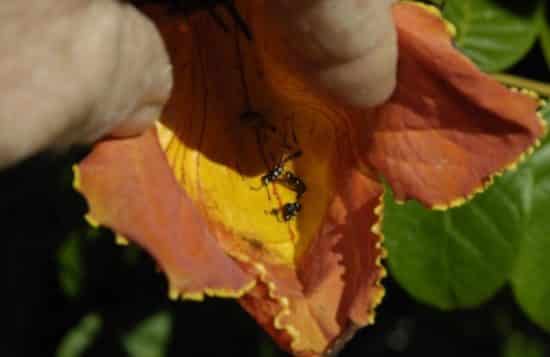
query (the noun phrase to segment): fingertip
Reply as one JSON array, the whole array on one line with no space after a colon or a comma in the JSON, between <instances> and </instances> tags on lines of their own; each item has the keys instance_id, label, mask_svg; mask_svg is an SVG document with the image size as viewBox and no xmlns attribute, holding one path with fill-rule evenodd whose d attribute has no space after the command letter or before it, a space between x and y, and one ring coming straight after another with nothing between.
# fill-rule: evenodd
<instances>
[{"instance_id":1,"label":"fingertip","mask_svg":"<svg viewBox=\"0 0 550 357\"><path fill-rule=\"evenodd\" d=\"M343 94L342 98L348 104L358 108L371 108L382 104L386 102L391 98L396 86L396 80L395 76L389 76L385 79L376 83L375 82L365 83L364 87L360 89L348 92Z\"/></svg>"},{"instance_id":2,"label":"fingertip","mask_svg":"<svg viewBox=\"0 0 550 357\"><path fill-rule=\"evenodd\" d=\"M161 118L162 106L156 105L146 105L141 107L130 115L126 120L124 120L111 132L111 136L116 137L130 137L139 135L151 127L153 123Z\"/></svg>"},{"instance_id":3,"label":"fingertip","mask_svg":"<svg viewBox=\"0 0 550 357\"><path fill-rule=\"evenodd\" d=\"M396 87L397 77L397 46L392 36L389 36L382 46L374 51L352 61L327 68L319 74L320 83L330 93L344 102L352 106L360 108L367 108L379 105L388 100L392 95Z\"/></svg>"},{"instance_id":4,"label":"fingertip","mask_svg":"<svg viewBox=\"0 0 550 357\"><path fill-rule=\"evenodd\" d=\"M104 117L110 118L111 123L107 122L108 130L103 134L113 137L130 137L139 135L151 127L155 121L160 119L163 109L170 97L174 83L173 70L170 58L162 36L152 20L132 5L128 4L121 8L127 14L121 36L124 40L120 50L121 65L119 66L118 79L107 100L111 105L104 108ZM110 98L117 99L111 102Z\"/></svg>"}]
</instances>

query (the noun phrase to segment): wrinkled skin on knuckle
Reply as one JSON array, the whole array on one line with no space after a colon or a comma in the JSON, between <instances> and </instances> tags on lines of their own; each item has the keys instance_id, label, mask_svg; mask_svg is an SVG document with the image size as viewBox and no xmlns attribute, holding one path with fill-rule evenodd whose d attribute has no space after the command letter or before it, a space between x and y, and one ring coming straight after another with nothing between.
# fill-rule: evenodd
<instances>
[{"instance_id":1,"label":"wrinkled skin on knuckle","mask_svg":"<svg viewBox=\"0 0 550 357\"><path fill-rule=\"evenodd\" d=\"M0 144L10 148L10 154L0 157L0 168L10 165L19 160L45 149L61 150L74 144L92 142L117 127L139 107L154 105L167 98L171 83L168 75L168 85L155 78L170 65L162 43L153 26L133 8L118 2L107 0L59 0L53 1L31 0L26 2L1 2L0 7L0 40ZM150 72L143 76L138 76L139 70L146 71ZM163 69L150 70L150 66L159 66ZM139 30L131 27L139 25L144 28ZM141 37L132 38L135 33Z\"/></svg>"},{"instance_id":2,"label":"wrinkled skin on knuckle","mask_svg":"<svg viewBox=\"0 0 550 357\"><path fill-rule=\"evenodd\" d=\"M291 51L300 59L303 68L309 78L317 82L329 92L350 104L362 107L368 107L379 104L389 98L395 86L397 59L397 45L395 29L390 9L393 1L387 0L311 0L303 1L277 0L270 3L270 10L276 30L281 32Z\"/></svg>"},{"instance_id":3,"label":"wrinkled skin on knuckle","mask_svg":"<svg viewBox=\"0 0 550 357\"><path fill-rule=\"evenodd\" d=\"M168 99L173 85L172 68L162 39L152 22L131 6L124 4L121 10L122 22L117 56L119 60L113 78L110 82L112 88L100 99L103 104L96 116L98 120L107 117L115 121L115 125L110 128L111 134L115 136L130 136L139 134L148 127L155 120L159 118L162 108Z\"/></svg>"}]
</instances>

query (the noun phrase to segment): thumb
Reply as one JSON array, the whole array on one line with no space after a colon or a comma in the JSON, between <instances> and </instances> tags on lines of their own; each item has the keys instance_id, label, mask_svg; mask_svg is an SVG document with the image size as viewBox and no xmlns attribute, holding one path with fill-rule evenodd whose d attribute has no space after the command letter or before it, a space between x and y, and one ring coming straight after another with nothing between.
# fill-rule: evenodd
<instances>
[{"instance_id":1,"label":"thumb","mask_svg":"<svg viewBox=\"0 0 550 357\"><path fill-rule=\"evenodd\" d=\"M0 1L0 39L0 111L0 170L38 152L46 150L60 151L72 145L90 143L107 135L126 136L138 134L158 119L164 103L168 100L172 85L171 65L159 33L151 22L128 3L116 0L31 0L27 1Z\"/></svg>"}]
</instances>

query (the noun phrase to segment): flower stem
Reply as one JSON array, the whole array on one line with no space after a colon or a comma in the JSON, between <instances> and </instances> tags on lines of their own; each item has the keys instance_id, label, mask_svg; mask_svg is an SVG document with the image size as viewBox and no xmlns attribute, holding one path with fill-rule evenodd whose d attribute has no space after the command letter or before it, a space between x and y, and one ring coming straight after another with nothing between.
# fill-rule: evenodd
<instances>
[{"instance_id":1,"label":"flower stem","mask_svg":"<svg viewBox=\"0 0 550 357\"><path fill-rule=\"evenodd\" d=\"M500 74L492 74L491 76L502 83L506 85L514 87L523 88L536 92L540 95L550 97L550 84L512 75L499 73Z\"/></svg>"}]
</instances>

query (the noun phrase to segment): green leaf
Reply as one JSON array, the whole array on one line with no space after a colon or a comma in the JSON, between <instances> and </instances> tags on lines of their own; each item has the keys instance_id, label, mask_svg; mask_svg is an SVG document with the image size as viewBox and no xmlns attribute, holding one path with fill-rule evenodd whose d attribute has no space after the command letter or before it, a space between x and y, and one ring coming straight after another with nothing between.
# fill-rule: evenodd
<instances>
[{"instance_id":1,"label":"green leaf","mask_svg":"<svg viewBox=\"0 0 550 357\"><path fill-rule=\"evenodd\" d=\"M403 205L395 204L390 190L386 195L384 225L389 266L393 276L412 296L421 301L443 309L451 309L477 306L493 296L506 282L513 268L517 247L521 234L521 215L517 203L520 199L521 188L508 175L497 180L496 184L487 192L478 196L467 205L442 212L435 212L425 208L416 202L409 202Z\"/></svg>"},{"instance_id":2,"label":"green leaf","mask_svg":"<svg viewBox=\"0 0 550 357\"><path fill-rule=\"evenodd\" d=\"M513 65L526 55L535 42L540 29L540 22L542 11L541 1L522 1L476 0L446 0L444 8L444 16L457 27L456 45L483 70L489 72L503 71Z\"/></svg>"},{"instance_id":3,"label":"green leaf","mask_svg":"<svg viewBox=\"0 0 550 357\"><path fill-rule=\"evenodd\" d=\"M70 234L67 239L63 242L58 251L57 257L59 282L63 290L67 296L73 298L79 295L83 279L83 273L81 247L82 239L76 234Z\"/></svg>"},{"instance_id":4,"label":"green leaf","mask_svg":"<svg viewBox=\"0 0 550 357\"><path fill-rule=\"evenodd\" d=\"M521 170L524 172L522 184L524 188L526 217L524 224L524 238L521 244L518 258L512 279L514 293L519 304L531 319L550 332L550 280L549 276L550 270L550 214L550 138L547 138L541 147ZM550 106L543 112L546 119L550 118Z\"/></svg>"},{"instance_id":5,"label":"green leaf","mask_svg":"<svg viewBox=\"0 0 550 357\"><path fill-rule=\"evenodd\" d=\"M542 357L546 356L544 344L538 339L534 337L526 335L518 331L515 331L507 338L504 347L502 355L504 357Z\"/></svg>"},{"instance_id":6,"label":"green leaf","mask_svg":"<svg viewBox=\"0 0 550 357\"><path fill-rule=\"evenodd\" d=\"M166 349L171 338L172 320L168 312L162 311L150 317L143 321L132 331L123 337L123 344L130 357L161 357L166 356Z\"/></svg>"},{"instance_id":7,"label":"green leaf","mask_svg":"<svg viewBox=\"0 0 550 357\"><path fill-rule=\"evenodd\" d=\"M56 355L58 357L75 357L82 356L85 351L93 342L100 330L101 326L101 318L96 314L88 314L74 327L66 335L61 342L57 350Z\"/></svg>"},{"instance_id":8,"label":"green leaf","mask_svg":"<svg viewBox=\"0 0 550 357\"><path fill-rule=\"evenodd\" d=\"M544 14L543 18L541 22L541 43L543 51L544 56L546 60L547 65L550 69L550 22L549 24L550 16L550 7L544 1Z\"/></svg>"}]
</instances>

